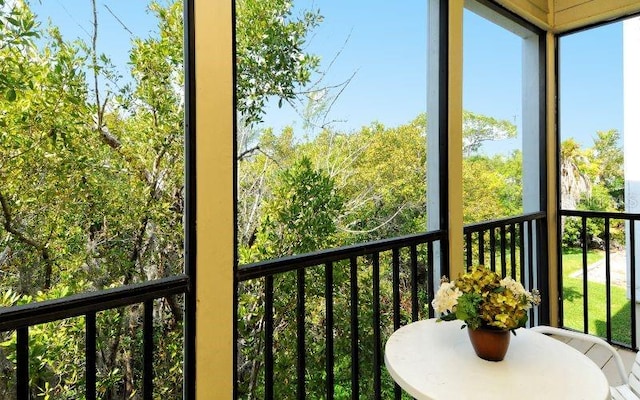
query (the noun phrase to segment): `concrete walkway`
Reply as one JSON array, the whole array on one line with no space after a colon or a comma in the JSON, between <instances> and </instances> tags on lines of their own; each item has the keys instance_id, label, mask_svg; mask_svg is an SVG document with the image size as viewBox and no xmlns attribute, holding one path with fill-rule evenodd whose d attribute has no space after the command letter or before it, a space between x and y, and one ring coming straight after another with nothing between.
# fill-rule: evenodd
<instances>
[{"instance_id":1,"label":"concrete walkway","mask_svg":"<svg viewBox=\"0 0 640 400\"><path fill-rule=\"evenodd\" d=\"M625 252L611 252L610 257L611 283L616 286L625 287L627 283L626 268L626 256ZM603 257L602 259L592 264L587 266L587 277L589 281L592 281L604 283L606 280L606 259ZM569 276L582 279L582 270L578 270Z\"/></svg>"}]
</instances>

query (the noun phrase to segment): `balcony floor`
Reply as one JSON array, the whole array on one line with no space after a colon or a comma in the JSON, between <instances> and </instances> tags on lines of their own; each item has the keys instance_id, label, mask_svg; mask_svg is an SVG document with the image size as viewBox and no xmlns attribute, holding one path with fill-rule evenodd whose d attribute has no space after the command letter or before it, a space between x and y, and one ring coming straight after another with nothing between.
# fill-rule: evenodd
<instances>
[{"instance_id":1,"label":"balcony floor","mask_svg":"<svg viewBox=\"0 0 640 400\"><path fill-rule=\"evenodd\" d=\"M616 386L622 383L619 376L615 363L611 357L610 352L600 346L594 345L591 343L575 339L570 339L565 337L551 336L566 343L580 351L596 363L602 370L608 379L610 386ZM626 369L627 373L631 370L636 354L635 352L629 350L618 348L618 353L620 354Z\"/></svg>"}]
</instances>

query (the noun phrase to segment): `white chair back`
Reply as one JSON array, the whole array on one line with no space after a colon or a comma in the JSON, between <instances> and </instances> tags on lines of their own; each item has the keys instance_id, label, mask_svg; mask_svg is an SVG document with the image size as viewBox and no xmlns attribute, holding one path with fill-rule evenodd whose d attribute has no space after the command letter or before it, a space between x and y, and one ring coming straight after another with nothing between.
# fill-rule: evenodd
<instances>
[{"instance_id":1,"label":"white chair back","mask_svg":"<svg viewBox=\"0 0 640 400\"><path fill-rule=\"evenodd\" d=\"M640 398L640 352L636 354L636 355L631 371L629 375L629 386L636 396Z\"/></svg>"},{"instance_id":2,"label":"white chair back","mask_svg":"<svg viewBox=\"0 0 640 400\"><path fill-rule=\"evenodd\" d=\"M585 334L547 326L537 326L530 329L542 333L556 335L585 341L602 346L610 352L612 356L623 384L618 386L611 386L611 396L612 400L640 400L640 352L637 353L630 373L627 375L621 357L616 350L608 343L601 338Z\"/></svg>"}]
</instances>

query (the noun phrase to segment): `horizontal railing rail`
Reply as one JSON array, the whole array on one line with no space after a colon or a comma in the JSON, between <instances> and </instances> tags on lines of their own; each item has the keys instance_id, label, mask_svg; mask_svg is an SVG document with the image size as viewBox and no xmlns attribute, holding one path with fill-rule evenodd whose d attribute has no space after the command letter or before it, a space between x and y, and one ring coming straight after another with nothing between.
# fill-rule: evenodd
<instances>
[{"instance_id":1,"label":"horizontal railing rail","mask_svg":"<svg viewBox=\"0 0 640 400\"><path fill-rule=\"evenodd\" d=\"M579 210L568 210L562 209L558 212L562 216L578 217L595 218L601 218L620 219L640 221L640 214L636 213L615 212L603 211Z\"/></svg>"},{"instance_id":2,"label":"horizontal railing rail","mask_svg":"<svg viewBox=\"0 0 640 400\"><path fill-rule=\"evenodd\" d=\"M465 234L474 232L485 231L494 228L498 228L506 225L510 225L524 222L537 220L541 220L546 218L546 213L541 211L539 212L528 213L517 216L493 220L476 223L468 224L464 226L463 231Z\"/></svg>"},{"instance_id":3,"label":"horizontal railing rail","mask_svg":"<svg viewBox=\"0 0 640 400\"><path fill-rule=\"evenodd\" d=\"M162 298L167 296L186 293L189 287L189 278L185 275L177 275L156 280L97 291L86 292L65 297L10 307L0 308L0 331L7 331L87 314L89 312L97 312L142 303L146 301Z\"/></svg>"},{"instance_id":4,"label":"horizontal railing rail","mask_svg":"<svg viewBox=\"0 0 640 400\"><path fill-rule=\"evenodd\" d=\"M328 249L299 255L287 256L272 260L268 260L250 264L243 265L238 268L237 274L239 282L263 277L327 263L370 254L391 250L395 248L406 247L411 245L430 242L443 239L445 232L441 230L438 230L425 233L407 235L395 238L386 239Z\"/></svg>"},{"instance_id":5,"label":"horizontal railing rail","mask_svg":"<svg viewBox=\"0 0 640 400\"><path fill-rule=\"evenodd\" d=\"M107 310L140 304L144 305L143 325L142 384L142 399L147 400L153 399L153 302L157 299L189 293L189 278L184 274L156 280L93 292L86 292L62 298L3 308L0 308L0 332L16 330L16 399L21 400L30 399L29 344L29 328L33 326L74 317L85 316L85 395L88 400L96 399L96 313Z\"/></svg>"},{"instance_id":6,"label":"horizontal railing rail","mask_svg":"<svg viewBox=\"0 0 640 400\"><path fill-rule=\"evenodd\" d=\"M565 328L597 335L616 345L638 351L636 322L637 318L635 285L629 282L636 282L637 271L636 236L636 224L640 219L640 214L619 212L576 210L560 210L559 215L563 217L559 256L558 288L561 294L559 301L560 325ZM625 288L616 288L613 280L612 259L612 248L619 247L624 243L629 252L624 254L626 262L624 277ZM565 273L564 254L577 244L580 249L580 266L577 272L582 278ZM589 266L589 252L593 249L604 250L604 279L593 279L597 272ZM565 227L573 218L580 221L574 229L578 232L577 238L573 238L573 243L565 243L570 240L571 230ZM568 307L582 307L582 321L575 321L575 318L566 318L567 314L576 315L575 310ZM618 303L621 296L625 299L624 304L616 304L617 312L613 314L614 300L614 290L617 294ZM582 297L582 304L574 303L573 299ZM571 282L575 279L581 279L577 286ZM604 290L604 303L600 300L603 292ZM596 325L596 330L591 329L592 323ZM623 233L621 226L623 222L625 226ZM599 288L599 283L605 288Z\"/></svg>"}]
</instances>

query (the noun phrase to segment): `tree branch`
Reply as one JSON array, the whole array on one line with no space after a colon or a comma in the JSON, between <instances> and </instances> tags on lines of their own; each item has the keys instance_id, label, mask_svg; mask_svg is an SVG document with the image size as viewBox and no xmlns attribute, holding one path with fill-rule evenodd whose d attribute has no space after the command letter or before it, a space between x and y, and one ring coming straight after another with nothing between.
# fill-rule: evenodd
<instances>
[{"instance_id":1,"label":"tree branch","mask_svg":"<svg viewBox=\"0 0 640 400\"><path fill-rule=\"evenodd\" d=\"M260 146L255 146L242 152L238 155L237 159L238 161L242 161L245 157L249 156L255 152L260 151Z\"/></svg>"},{"instance_id":2,"label":"tree branch","mask_svg":"<svg viewBox=\"0 0 640 400\"><path fill-rule=\"evenodd\" d=\"M134 34L122 21L108 6L107 4L104 4L104 6L108 11L120 24L131 36L135 36Z\"/></svg>"},{"instance_id":3,"label":"tree branch","mask_svg":"<svg viewBox=\"0 0 640 400\"><path fill-rule=\"evenodd\" d=\"M96 1L92 0L93 22L92 42L91 53L93 72L95 96L97 112L98 124L98 129L101 130L103 123L103 119L102 108L99 93L98 76L97 53L97 43L98 27L97 14Z\"/></svg>"},{"instance_id":4,"label":"tree branch","mask_svg":"<svg viewBox=\"0 0 640 400\"><path fill-rule=\"evenodd\" d=\"M406 205L406 203L401 205L395 213L385 221L373 228L368 230L351 230L345 227L342 227L338 226L338 229L344 232L346 232L352 234L363 234L370 233L376 231L380 229L391 222L404 208Z\"/></svg>"},{"instance_id":5,"label":"tree branch","mask_svg":"<svg viewBox=\"0 0 640 400\"><path fill-rule=\"evenodd\" d=\"M45 264L45 278L44 289L49 289L51 285L51 278L53 266L53 261L48 250L45 243L41 243L32 238L28 237L25 233L21 231L14 226L10 209L7 201L4 195L0 191L0 204L4 220L3 226L5 230L14 236L17 240L34 248L39 252Z\"/></svg>"}]
</instances>

